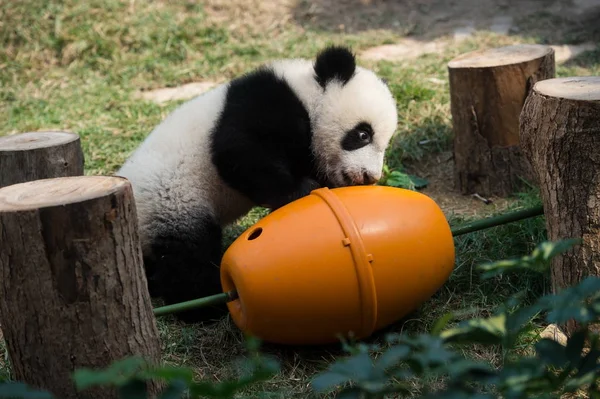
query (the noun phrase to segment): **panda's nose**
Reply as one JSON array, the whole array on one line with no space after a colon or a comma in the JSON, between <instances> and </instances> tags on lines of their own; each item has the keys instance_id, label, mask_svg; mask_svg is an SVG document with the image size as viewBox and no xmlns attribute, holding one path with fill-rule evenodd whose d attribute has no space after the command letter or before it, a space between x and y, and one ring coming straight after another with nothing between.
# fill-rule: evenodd
<instances>
[{"instance_id":1,"label":"panda's nose","mask_svg":"<svg viewBox=\"0 0 600 399\"><path fill-rule=\"evenodd\" d=\"M363 171L363 184L368 185L372 185L376 183L378 179L376 177L369 173L365 171L364 173Z\"/></svg>"}]
</instances>

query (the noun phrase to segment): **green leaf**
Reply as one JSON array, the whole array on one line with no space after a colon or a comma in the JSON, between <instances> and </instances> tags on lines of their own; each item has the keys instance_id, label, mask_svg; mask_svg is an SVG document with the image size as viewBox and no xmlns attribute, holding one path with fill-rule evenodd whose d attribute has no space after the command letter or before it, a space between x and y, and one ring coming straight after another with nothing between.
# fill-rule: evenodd
<instances>
[{"instance_id":1,"label":"green leaf","mask_svg":"<svg viewBox=\"0 0 600 399\"><path fill-rule=\"evenodd\" d=\"M523 329L525 325L529 323L539 313L544 310L542 305L536 303L536 304L518 309L512 313L507 316L505 326L508 334L514 337L518 335Z\"/></svg>"},{"instance_id":2,"label":"green leaf","mask_svg":"<svg viewBox=\"0 0 600 399\"><path fill-rule=\"evenodd\" d=\"M427 187L427 186L429 183L429 181L423 178L418 177L413 175L409 175L409 177L413 184L416 189L421 189Z\"/></svg>"},{"instance_id":3,"label":"green leaf","mask_svg":"<svg viewBox=\"0 0 600 399\"><path fill-rule=\"evenodd\" d=\"M531 254L517 258L485 263L478 266L479 269L483 271L482 278L488 279L507 272L515 272L523 270L529 270L541 273L547 272L550 266L550 261L556 256L566 251L581 241L580 239L567 239L554 242L548 241L538 244Z\"/></svg>"},{"instance_id":4,"label":"green leaf","mask_svg":"<svg viewBox=\"0 0 600 399\"><path fill-rule=\"evenodd\" d=\"M336 399L361 399L365 397L362 395L362 391L360 388L356 387L348 387L343 390L336 395Z\"/></svg>"},{"instance_id":5,"label":"green leaf","mask_svg":"<svg viewBox=\"0 0 600 399\"><path fill-rule=\"evenodd\" d=\"M390 171L387 168L384 172L384 179L382 179L382 184L384 185L408 189L413 190L424 188L429 184L428 180L417 176L407 174L398 170Z\"/></svg>"},{"instance_id":6,"label":"green leaf","mask_svg":"<svg viewBox=\"0 0 600 399\"><path fill-rule=\"evenodd\" d=\"M223 389L223 384L216 386L209 382L197 382L190 385L189 390L191 398L201 397L218 398L226 396L225 394L228 390Z\"/></svg>"},{"instance_id":7,"label":"green leaf","mask_svg":"<svg viewBox=\"0 0 600 399\"><path fill-rule=\"evenodd\" d=\"M141 357L130 357L122 360L116 361L107 369L98 371L85 368L79 369L74 372L73 376L76 386L79 391L95 386L119 386L126 383L132 378L147 364Z\"/></svg>"},{"instance_id":8,"label":"green leaf","mask_svg":"<svg viewBox=\"0 0 600 399\"><path fill-rule=\"evenodd\" d=\"M386 389L388 383L387 379L381 378L373 378L372 380L362 381L357 383L357 385L363 392L375 394L379 393Z\"/></svg>"},{"instance_id":9,"label":"green leaf","mask_svg":"<svg viewBox=\"0 0 600 399\"><path fill-rule=\"evenodd\" d=\"M543 253L543 259L550 260L556 256L563 253L567 251L576 245L581 244L582 240L579 238L571 238L557 241L552 243L550 242L546 242L541 244L541 249Z\"/></svg>"},{"instance_id":10,"label":"green leaf","mask_svg":"<svg viewBox=\"0 0 600 399\"><path fill-rule=\"evenodd\" d=\"M364 353L364 352L336 362L330 367L330 371L336 373L347 376L356 380L364 380L368 379L373 369L373 363L368 353Z\"/></svg>"},{"instance_id":11,"label":"green leaf","mask_svg":"<svg viewBox=\"0 0 600 399\"><path fill-rule=\"evenodd\" d=\"M443 330L454 316L453 312L448 312L438 319L436 321L434 325L430 334L435 336L439 336Z\"/></svg>"},{"instance_id":12,"label":"green leaf","mask_svg":"<svg viewBox=\"0 0 600 399\"><path fill-rule=\"evenodd\" d=\"M161 393L158 399L179 399L185 396L184 394L188 388L187 384L182 381L178 380L173 380Z\"/></svg>"},{"instance_id":13,"label":"green leaf","mask_svg":"<svg viewBox=\"0 0 600 399\"><path fill-rule=\"evenodd\" d=\"M576 377L569 380L565 383L565 392L574 392L580 389L584 386L592 383L599 377L594 373L586 373Z\"/></svg>"},{"instance_id":14,"label":"green leaf","mask_svg":"<svg viewBox=\"0 0 600 399\"><path fill-rule=\"evenodd\" d=\"M316 377L312 379L311 384L313 388L316 392L323 392L332 388L336 386L350 382L351 378L345 374L341 374L334 372L326 372L316 376Z\"/></svg>"},{"instance_id":15,"label":"green leaf","mask_svg":"<svg viewBox=\"0 0 600 399\"><path fill-rule=\"evenodd\" d=\"M460 323L457 327L445 330L439 336L447 342L460 343L467 343L472 344L476 343L485 344L500 344L506 333L505 323L506 317L505 313L485 319L476 319L470 320Z\"/></svg>"},{"instance_id":16,"label":"green leaf","mask_svg":"<svg viewBox=\"0 0 600 399\"><path fill-rule=\"evenodd\" d=\"M189 392L192 397L197 397L202 396L216 398L231 397L237 392L255 383L266 380L274 375L279 369L279 362L274 359L257 354L248 359L244 359L245 367L243 376L239 378L219 383L205 382L195 382L189 385Z\"/></svg>"},{"instance_id":17,"label":"green leaf","mask_svg":"<svg viewBox=\"0 0 600 399\"><path fill-rule=\"evenodd\" d=\"M455 380L467 381L474 380L480 381L491 376L495 375L490 366L485 364L466 359L457 359L450 364L447 369L450 377Z\"/></svg>"},{"instance_id":18,"label":"green leaf","mask_svg":"<svg viewBox=\"0 0 600 399\"><path fill-rule=\"evenodd\" d=\"M396 187L403 188L411 190L415 190L415 186L412 180L408 175L398 171L392 171L389 175L385 181L385 185Z\"/></svg>"},{"instance_id":19,"label":"green leaf","mask_svg":"<svg viewBox=\"0 0 600 399\"><path fill-rule=\"evenodd\" d=\"M441 341L436 342L437 345L428 345L420 347L421 351L413 353L412 360L418 361L423 369L431 367L437 367L446 363L454 359L454 354L446 349L443 345Z\"/></svg>"},{"instance_id":20,"label":"green leaf","mask_svg":"<svg viewBox=\"0 0 600 399\"><path fill-rule=\"evenodd\" d=\"M595 320L599 315L595 310L595 302L599 301L600 289L600 278L595 276L591 276L586 278L578 284L574 286L566 288L557 294L544 296L538 300L539 304L549 311L545 319L550 323L561 324L573 319L580 323L588 323ZM593 301L588 305L590 298Z\"/></svg>"},{"instance_id":21,"label":"green leaf","mask_svg":"<svg viewBox=\"0 0 600 399\"><path fill-rule=\"evenodd\" d=\"M581 355L585 344L585 340L587 336L587 330L578 330L568 339L565 352L568 359L573 366L574 367L578 367L581 360L582 360Z\"/></svg>"},{"instance_id":22,"label":"green leaf","mask_svg":"<svg viewBox=\"0 0 600 399\"><path fill-rule=\"evenodd\" d=\"M376 361L376 366L384 370L397 365L400 361L405 360L407 356L411 353L410 347L406 345L399 345L388 348Z\"/></svg>"},{"instance_id":23,"label":"green leaf","mask_svg":"<svg viewBox=\"0 0 600 399\"><path fill-rule=\"evenodd\" d=\"M562 345L555 341L550 339L544 338L539 341L535 344L535 348L537 353L539 357L544 363L552 365L561 368L570 362L565 349Z\"/></svg>"},{"instance_id":24,"label":"green leaf","mask_svg":"<svg viewBox=\"0 0 600 399\"><path fill-rule=\"evenodd\" d=\"M53 399L54 397L52 394L46 391L40 390L35 389L26 384L19 382L4 382L0 384L0 398L7 399Z\"/></svg>"},{"instance_id":25,"label":"green leaf","mask_svg":"<svg viewBox=\"0 0 600 399\"><path fill-rule=\"evenodd\" d=\"M250 353L257 353L259 350L262 343L262 342L259 338L249 335L245 337L245 345L247 349Z\"/></svg>"},{"instance_id":26,"label":"green leaf","mask_svg":"<svg viewBox=\"0 0 600 399\"><path fill-rule=\"evenodd\" d=\"M187 383L191 383L194 378L194 374L192 369L188 368L173 367L165 366L161 367L151 368L143 372L142 375L147 379L159 379L167 381L171 381L178 380L183 381Z\"/></svg>"},{"instance_id":27,"label":"green leaf","mask_svg":"<svg viewBox=\"0 0 600 399\"><path fill-rule=\"evenodd\" d=\"M119 397L122 399L148 399L147 390L147 385L145 381L137 379L133 379L119 387Z\"/></svg>"},{"instance_id":28,"label":"green leaf","mask_svg":"<svg viewBox=\"0 0 600 399\"><path fill-rule=\"evenodd\" d=\"M531 396L523 395L528 390L533 382L541 382L543 387L537 387L543 391L548 391L550 387L543 379L546 370L545 365L541 363L538 359L530 358L522 358L515 362L506 364L502 370L498 374L496 384L503 393L506 398L514 397L525 398Z\"/></svg>"},{"instance_id":29,"label":"green leaf","mask_svg":"<svg viewBox=\"0 0 600 399\"><path fill-rule=\"evenodd\" d=\"M600 350L594 349L587 353L583 358L580 363L578 372L576 376L582 376L588 373L600 371L600 364L598 364L598 360L600 357Z\"/></svg>"},{"instance_id":30,"label":"green leaf","mask_svg":"<svg viewBox=\"0 0 600 399\"><path fill-rule=\"evenodd\" d=\"M372 360L367 352L361 352L343 360L339 360L332 364L327 371L319 375L311 381L315 390L319 392L341 384L353 382L357 384L364 390L368 392L372 391L377 392L384 387L386 382L383 370L379 363L375 366ZM394 353L394 349L390 352Z\"/></svg>"}]
</instances>

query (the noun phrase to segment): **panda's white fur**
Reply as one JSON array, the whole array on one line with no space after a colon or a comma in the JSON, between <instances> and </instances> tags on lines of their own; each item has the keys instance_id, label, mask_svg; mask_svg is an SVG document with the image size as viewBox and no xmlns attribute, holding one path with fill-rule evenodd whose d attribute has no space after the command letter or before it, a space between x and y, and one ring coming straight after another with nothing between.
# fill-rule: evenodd
<instances>
[{"instance_id":1,"label":"panda's white fur","mask_svg":"<svg viewBox=\"0 0 600 399\"><path fill-rule=\"evenodd\" d=\"M341 175L341 169L349 169L359 180L362 176L360 169L365 169L377 180L381 179L385 151L397 126L396 104L386 84L370 70L357 66L353 77L346 83L339 81L329 82L325 93L314 78L313 62L301 59L275 61L271 64L275 73L287 81L307 108L311 117L313 132L313 151L319 159L321 171L329 177L329 187L337 187L346 185ZM340 133L348 131L365 118L369 120L377 133L372 144L352 152L343 151L339 145Z\"/></svg>"},{"instance_id":2,"label":"panda's white fur","mask_svg":"<svg viewBox=\"0 0 600 399\"><path fill-rule=\"evenodd\" d=\"M333 47L322 51L315 61L299 59L277 60L254 72L217 87L181 105L157 126L117 173L132 182L138 215L141 241L153 295L163 295L167 303L184 301L220 292L219 275L221 229L239 218L258 205L276 208L305 195L319 186L338 187L347 185L370 184L381 178L385 151L397 125L396 103L386 84L371 71L354 65L354 56L346 49ZM183 320L203 320L223 314L225 307L181 313Z\"/></svg>"},{"instance_id":3,"label":"panda's white fur","mask_svg":"<svg viewBox=\"0 0 600 399\"><path fill-rule=\"evenodd\" d=\"M142 245L147 251L155 231L160 229L161 221L152 218L153 214L160 213L171 219L185 219L185 213L202 207L220 219L222 226L228 225L250 210L254 204L242 194L231 188L220 179L215 166L212 162L207 137L222 109L227 91L227 83L185 103L171 113L163 122L158 125L119 170L117 174L127 178L132 184L139 220L141 221L140 234Z\"/></svg>"}]
</instances>

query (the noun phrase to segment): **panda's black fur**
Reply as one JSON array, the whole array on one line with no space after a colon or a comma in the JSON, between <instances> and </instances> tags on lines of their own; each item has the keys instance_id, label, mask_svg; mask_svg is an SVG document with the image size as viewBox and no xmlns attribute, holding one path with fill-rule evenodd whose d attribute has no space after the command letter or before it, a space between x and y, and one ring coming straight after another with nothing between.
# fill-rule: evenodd
<instances>
[{"instance_id":1,"label":"panda's black fur","mask_svg":"<svg viewBox=\"0 0 600 399\"><path fill-rule=\"evenodd\" d=\"M309 187L304 187L307 179L315 178L314 164L311 152L311 127L309 113L287 83L266 69L261 69L231 83L228 91L226 103L221 116L212 134L212 159L221 176L230 186L243 193L255 203L264 204L277 208L286 203L299 191L305 194ZM237 159L237 163L233 165L229 159Z\"/></svg>"},{"instance_id":2,"label":"panda's black fur","mask_svg":"<svg viewBox=\"0 0 600 399\"><path fill-rule=\"evenodd\" d=\"M307 99L317 102L333 81L344 87L357 73L354 55L346 48L331 47L319 53L314 64L313 77L316 84L309 95L299 96L298 89L267 65L229 82L223 90L220 104L208 103L218 107L218 115L206 133L202 129L192 134L206 134L196 154L194 148L186 148L188 136L193 129L186 125L177 125L177 113L172 114L170 124L181 127L180 137L163 129L161 143L170 145L168 135L173 134L173 141L183 140L177 149L189 159L180 161L194 173L182 177L176 162L161 162L161 145L141 147L118 173L132 181L138 207L142 207L140 223L144 238L144 259L151 296L161 296L168 305L222 292L219 273L219 266L222 254L222 228L253 206L264 206L275 209L306 195L318 187L361 183L342 170L344 183L333 183L315 156L314 129L315 125ZM348 151L368 145L365 133L355 134L350 130L372 131L371 125L363 120L360 124L353 125L344 138L340 132L339 143ZM228 312L225 304L179 313L178 317L185 321L192 322L219 318ZM194 181L196 173L209 175L195 187L190 184L189 193L171 180ZM221 208L237 202L246 202L238 210L225 212L232 217L221 216ZM210 164L206 159L192 160L194 156L210 158ZM195 167L203 164L206 172ZM148 148L152 148L154 157L150 156ZM360 179L368 173L361 170ZM365 178L365 185L374 182Z\"/></svg>"}]
</instances>

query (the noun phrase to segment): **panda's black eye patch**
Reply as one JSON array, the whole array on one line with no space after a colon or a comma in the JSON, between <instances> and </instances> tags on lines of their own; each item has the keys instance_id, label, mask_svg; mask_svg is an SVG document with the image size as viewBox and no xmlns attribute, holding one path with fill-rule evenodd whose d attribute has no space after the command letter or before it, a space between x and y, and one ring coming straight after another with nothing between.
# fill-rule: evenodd
<instances>
[{"instance_id":1,"label":"panda's black eye patch","mask_svg":"<svg viewBox=\"0 0 600 399\"><path fill-rule=\"evenodd\" d=\"M371 126L367 123L364 122L359 124L345 134L341 142L342 149L346 151L351 151L359 149L368 145L372 142L373 134L373 130Z\"/></svg>"}]
</instances>

